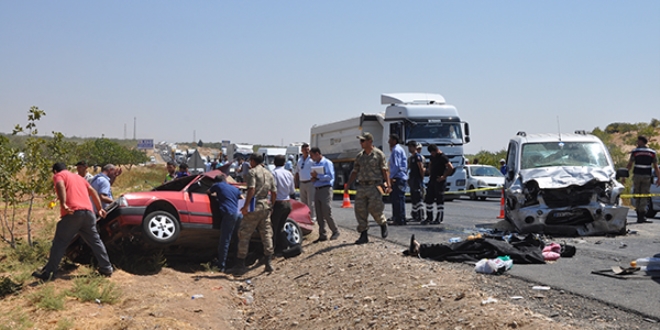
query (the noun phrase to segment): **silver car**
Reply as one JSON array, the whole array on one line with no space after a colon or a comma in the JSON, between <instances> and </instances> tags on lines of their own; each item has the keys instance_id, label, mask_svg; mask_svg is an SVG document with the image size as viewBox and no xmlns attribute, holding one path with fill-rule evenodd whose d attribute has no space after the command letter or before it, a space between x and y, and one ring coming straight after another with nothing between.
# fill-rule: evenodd
<instances>
[{"instance_id":1,"label":"silver car","mask_svg":"<svg viewBox=\"0 0 660 330\"><path fill-rule=\"evenodd\" d=\"M526 134L520 131L509 143L506 162L507 170L505 177L505 218L514 225L518 231L571 236L580 236L614 234L625 234L628 208L622 205L620 196L625 187L617 181L612 159L602 141L595 136L580 132L573 134Z\"/></svg>"}]
</instances>

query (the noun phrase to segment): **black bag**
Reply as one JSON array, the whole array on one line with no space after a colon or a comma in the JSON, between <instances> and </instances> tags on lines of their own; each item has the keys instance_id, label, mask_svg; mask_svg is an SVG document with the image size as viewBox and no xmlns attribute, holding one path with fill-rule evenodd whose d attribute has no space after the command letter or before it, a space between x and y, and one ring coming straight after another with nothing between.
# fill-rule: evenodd
<instances>
[{"instance_id":1,"label":"black bag","mask_svg":"<svg viewBox=\"0 0 660 330\"><path fill-rule=\"evenodd\" d=\"M573 257L576 253L576 247L571 245L564 244L560 244L561 248L560 255L562 257Z\"/></svg>"}]
</instances>

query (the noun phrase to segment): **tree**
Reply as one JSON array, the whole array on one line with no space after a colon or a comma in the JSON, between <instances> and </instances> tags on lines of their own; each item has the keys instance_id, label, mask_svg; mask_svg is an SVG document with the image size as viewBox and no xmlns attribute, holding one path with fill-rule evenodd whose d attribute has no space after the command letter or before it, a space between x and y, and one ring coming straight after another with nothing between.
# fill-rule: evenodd
<instances>
[{"instance_id":1,"label":"tree","mask_svg":"<svg viewBox=\"0 0 660 330\"><path fill-rule=\"evenodd\" d=\"M3 205L2 218L0 222L2 229L1 237L3 241L9 243L12 248L16 248L16 242L14 234L15 224L16 206L20 200L17 198L19 187L15 181L16 176L19 174L22 168L23 160L20 156L20 151L16 148L12 147L8 138L4 136L0 136L0 195ZM11 215L8 213L11 209Z\"/></svg>"}]
</instances>

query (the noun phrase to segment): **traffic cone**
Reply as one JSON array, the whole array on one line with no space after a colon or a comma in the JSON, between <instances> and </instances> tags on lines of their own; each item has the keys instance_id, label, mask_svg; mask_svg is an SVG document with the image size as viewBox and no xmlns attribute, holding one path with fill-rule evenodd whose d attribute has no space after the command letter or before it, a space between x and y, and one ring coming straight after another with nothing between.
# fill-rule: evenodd
<instances>
[{"instance_id":1,"label":"traffic cone","mask_svg":"<svg viewBox=\"0 0 660 330\"><path fill-rule=\"evenodd\" d=\"M347 185L344 185L344 191L342 208L351 208L353 207L351 204L350 197L347 191L346 190Z\"/></svg>"},{"instance_id":2,"label":"traffic cone","mask_svg":"<svg viewBox=\"0 0 660 330\"><path fill-rule=\"evenodd\" d=\"M498 215L497 219L504 219L505 217L505 204L504 189L502 189L501 195L500 212L499 217Z\"/></svg>"}]
</instances>

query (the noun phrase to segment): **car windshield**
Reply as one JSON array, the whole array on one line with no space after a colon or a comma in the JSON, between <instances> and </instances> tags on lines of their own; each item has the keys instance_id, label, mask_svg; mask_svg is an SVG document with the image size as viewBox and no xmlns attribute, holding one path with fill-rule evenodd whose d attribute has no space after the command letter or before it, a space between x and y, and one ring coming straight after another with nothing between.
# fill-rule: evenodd
<instances>
[{"instance_id":1,"label":"car windshield","mask_svg":"<svg viewBox=\"0 0 660 330\"><path fill-rule=\"evenodd\" d=\"M532 143L524 144L522 149L521 166L522 169L555 166L578 166L601 167L608 166L607 156L602 144L594 142L545 142L543 143Z\"/></svg>"},{"instance_id":2,"label":"car windshield","mask_svg":"<svg viewBox=\"0 0 660 330\"><path fill-rule=\"evenodd\" d=\"M164 183L164 184L153 189L155 191L180 191L184 189L190 182L196 178L196 176L194 175L184 177L180 178Z\"/></svg>"},{"instance_id":3,"label":"car windshield","mask_svg":"<svg viewBox=\"0 0 660 330\"><path fill-rule=\"evenodd\" d=\"M497 168L490 166L480 166L476 167L476 166L470 168L471 173L473 176L492 177L501 177L503 176L501 172Z\"/></svg>"},{"instance_id":4,"label":"car windshield","mask_svg":"<svg viewBox=\"0 0 660 330\"><path fill-rule=\"evenodd\" d=\"M441 138L448 139L462 139L461 128L459 123L441 123L418 123L410 128L408 136L408 139L423 140L429 140Z\"/></svg>"}]
</instances>

